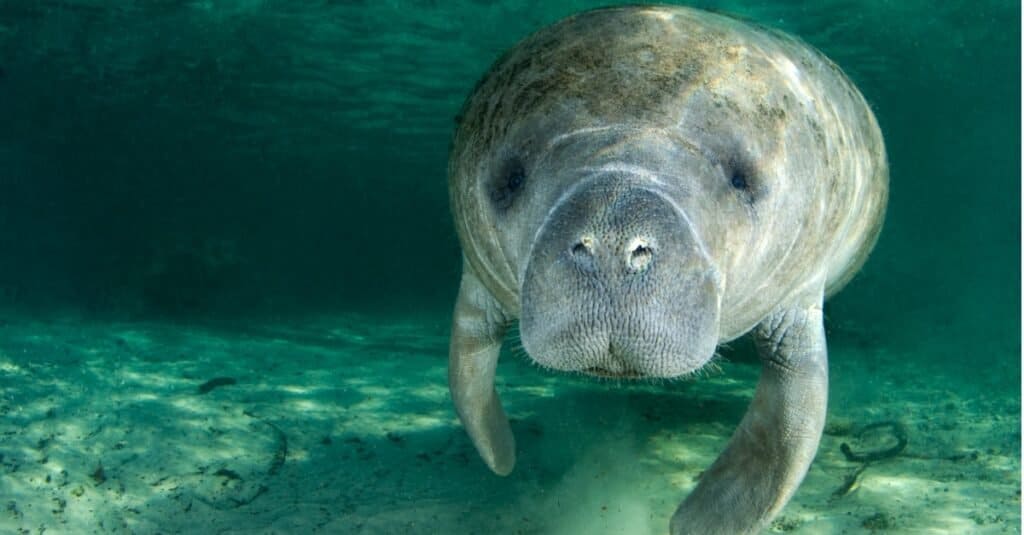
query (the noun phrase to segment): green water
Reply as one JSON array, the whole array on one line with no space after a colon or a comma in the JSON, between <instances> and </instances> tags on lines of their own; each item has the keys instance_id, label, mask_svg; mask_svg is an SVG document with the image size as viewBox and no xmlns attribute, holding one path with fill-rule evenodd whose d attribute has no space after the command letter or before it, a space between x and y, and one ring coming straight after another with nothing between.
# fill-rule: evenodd
<instances>
[{"instance_id":1,"label":"green water","mask_svg":"<svg viewBox=\"0 0 1024 535\"><path fill-rule=\"evenodd\" d=\"M104 392L128 389L133 421L146 422L147 406L200 426L230 405L236 416L251 402L288 435L292 446L281 471L293 496L314 496L302 507L281 497L282 484L229 513L208 492L188 513L208 524L168 519L170 532L307 532L293 515L324 515L323 532L657 533L740 418L758 370L743 341L727 351L723 373L682 387L615 385L549 375L510 350L500 366L501 387L520 442L520 468L510 479L495 479L475 457L444 396L445 337L460 268L458 246L447 207L446 159L454 118L467 92L499 54L526 34L573 12L607 3L576 1L202 1L0 0L0 415L8 418L1 441L0 532L158 532L161 521L144 515L148 503L166 519L187 507L158 485L111 489L119 470L108 460L109 482L90 480L97 459L117 457L119 434L106 447L90 442L89 414L115 413L90 406L111 399ZM861 274L825 307L832 362L830 421L846 427L903 417L911 428L910 456L867 473L859 491L837 501L829 496L848 471L837 451L844 431L826 437L808 481L787 510L791 532L1020 532L1020 102L1020 7L1016 2L831 1L821 2L693 2L796 34L840 64L872 105L887 141L892 194L881 240ZM217 375L238 376L239 383L210 393L225 396L222 407L193 408L180 391ZM172 471L182 487L207 488L185 476L201 459ZM316 486L305 475L313 462L333 474ZM146 431L153 444L180 427L153 427ZM82 514L50 512L51 499L65 500L66 510ZM641 465L613 466L623 457L641 457ZM144 479L159 470L145 466L130 474ZM276 361L302 380L277 375ZM52 450L40 446L49 436L63 445ZM72 483L54 487L63 469ZM67 399L53 392L80 385ZM87 493L75 497L76 476Z\"/></svg>"}]
</instances>

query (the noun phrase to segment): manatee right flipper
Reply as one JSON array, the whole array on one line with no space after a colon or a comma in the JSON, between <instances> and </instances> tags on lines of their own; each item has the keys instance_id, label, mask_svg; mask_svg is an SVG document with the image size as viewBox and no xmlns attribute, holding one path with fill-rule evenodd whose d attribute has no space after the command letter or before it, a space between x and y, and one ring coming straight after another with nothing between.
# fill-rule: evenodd
<instances>
[{"instance_id":1,"label":"manatee right flipper","mask_svg":"<svg viewBox=\"0 0 1024 535\"><path fill-rule=\"evenodd\" d=\"M756 533L774 518L795 492L814 458L824 425L827 401L827 350L819 295L812 305L779 310L764 320L755 330L755 338L764 368L751 404L725 450L704 474L696 488L678 508L671 521L671 534L731 535Z\"/></svg>"},{"instance_id":2,"label":"manatee right flipper","mask_svg":"<svg viewBox=\"0 0 1024 535\"><path fill-rule=\"evenodd\" d=\"M508 419L501 405L494 386L494 378L501 345L508 323L499 305L466 264L463 274L453 319L449 358L449 387L457 413L478 452L492 471L499 475L506 475L512 471L515 461L515 443Z\"/></svg>"}]
</instances>

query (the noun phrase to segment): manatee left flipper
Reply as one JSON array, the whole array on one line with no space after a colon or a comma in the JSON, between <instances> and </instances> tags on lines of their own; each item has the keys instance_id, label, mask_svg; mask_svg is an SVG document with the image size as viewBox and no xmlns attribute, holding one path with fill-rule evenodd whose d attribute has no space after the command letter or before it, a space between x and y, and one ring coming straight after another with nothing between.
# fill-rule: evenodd
<instances>
[{"instance_id":1,"label":"manatee left flipper","mask_svg":"<svg viewBox=\"0 0 1024 535\"><path fill-rule=\"evenodd\" d=\"M754 335L764 367L751 405L725 450L708 470L704 472L697 487L677 509L671 521L671 534L738 534L757 533L772 520L789 500L804 477L815 455L824 425L827 402L827 352L820 293L812 305L779 310L764 320L757 328Z\"/></svg>"},{"instance_id":2,"label":"manatee left flipper","mask_svg":"<svg viewBox=\"0 0 1024 535\"><path fill-rule=\"evenodd\" d=\"M515 461L515 443L508 419L502 407L494 386L494 378L501 345L508 323L497 302L470 269L467 262L464 270L453 318L449 357L449 387L458 415L478 452L492 471L499 475L507 475L512 471Z\"/></svg>"}]
</instances>

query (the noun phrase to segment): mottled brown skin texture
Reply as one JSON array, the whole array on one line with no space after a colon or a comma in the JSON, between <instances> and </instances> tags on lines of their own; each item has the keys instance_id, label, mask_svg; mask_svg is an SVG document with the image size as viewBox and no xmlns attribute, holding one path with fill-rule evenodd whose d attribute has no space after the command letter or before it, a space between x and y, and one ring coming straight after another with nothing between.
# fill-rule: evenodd
<instances>
[{"instance_id":1,"label":"mottled brown skin texture","mask_svg":"<svg viewBox=\"0 0 1024 535\"><path fill-rule=\"evenodd\" d=\"M765 369L749 411L724 452L672 517L672 533L749 533L759 531L787 502L805 474L820 438L827 395L827 355L821 316L822 300L840 289L863 264L881 229L887 197L888 170L880 130L864 98L834 63L795 38L727 17L686 8L633 6L584 12L538 31L504 54L476 86L462 109L450 156L449 181L452 211L464 253L464 273L453 324L449 380L458 413L484 460L497 474L509 473L514 463L514 440L493 386L494 367L506 327L518 318L524 347L533 360L551 369L614 377L680 377L699 369L713 356L716 345L750 332L759 347Z\"/></svg>"}]
</instances>

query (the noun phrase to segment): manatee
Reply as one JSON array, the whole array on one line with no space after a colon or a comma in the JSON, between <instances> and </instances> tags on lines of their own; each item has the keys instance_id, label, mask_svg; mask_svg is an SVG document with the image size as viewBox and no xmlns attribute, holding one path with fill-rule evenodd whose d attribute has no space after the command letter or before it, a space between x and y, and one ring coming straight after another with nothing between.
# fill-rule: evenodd
<instances>
[{"instance_id":1,"label":"manatee","mask_svg":"<svg viewBox=\"0 0 1024 535\"><path fill-rule=\"evenodd\" d=\"M497 359L506 330L518 319L523 350L543 368L603 377L638 379L685 377L704 367L719 345L751 332L761 360L761 375L750 407L724 450L673 514L671 533L722 534L755 533L768 524L792 497L814 458L824 424L827 400L827 355L822 302L845 285L863 265L881 230L888 194L888 169L880 128L862 94L832 61L795 37L722 15L687 8L631 6L594 10L571 16L528 36L499 58L473 89L459 115L451 147L448 172L451 209L463 253L463 269L450 339L449 384L456 411L479 454L494 473L508 475L515 461L514 437L494 386Z\"/></svg>"}]
</instances>

